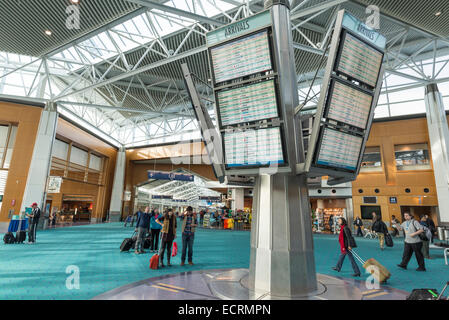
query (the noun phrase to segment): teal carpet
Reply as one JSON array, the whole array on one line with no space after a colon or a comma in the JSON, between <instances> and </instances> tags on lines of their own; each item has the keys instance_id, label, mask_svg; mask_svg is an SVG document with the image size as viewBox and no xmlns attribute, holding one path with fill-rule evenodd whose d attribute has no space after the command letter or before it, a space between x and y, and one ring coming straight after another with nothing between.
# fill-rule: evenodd
<instances>
[{"instance_id":1,"label":"teal carpet","mask_svg":"<svg viewBox=\"0 0 449 320\"><path fill-rule=\"evenodd\" d=\"M138 255L131 253L120 253L119 248L123 239L130 236L132 229L123 227L121 223L80 226L40 231L37 235L38 243L34 245L20 244L8 245L0 244L0 299L89 299L105 292L134 282L161 275L186 271L227 268L247 268L249 264L249 245L250 233L243 231L213 230L200 229L196 235L194 247L194 266L179 267L180 255L172 259L173 267L156 270L149 270L150 254ZM397 239L394 246L381 253L376 240L358 239L358 254L365 258L373 257L386 266L393 275L388 284L392 287L408 291L414 288L424 287L440 289L449 279L449 266L445 266L442 250L431 250L432 260L426 260L427 273L416 272L416 261L413 256L408 271L402 270L396 267L402 255L402 244ZM351 277L352 271L349 261L345 261L342 272L338 273L330 269L335 265L339 252L337 236L323 235L316 235L314 241L317 272L342 277ZM66 286L66 281L70 274L66 273L67 267L72 265L77 266L80 271L80 288L69 290ZM178 234L179 251L181 249L181 242Z\"/></svg>"}]
</instances>

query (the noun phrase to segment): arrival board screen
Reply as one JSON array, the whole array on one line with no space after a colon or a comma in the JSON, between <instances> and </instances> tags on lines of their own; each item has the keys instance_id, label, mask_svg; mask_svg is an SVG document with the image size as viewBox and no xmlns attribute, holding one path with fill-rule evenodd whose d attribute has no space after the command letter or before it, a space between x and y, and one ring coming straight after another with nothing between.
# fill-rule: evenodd
<instances>
[{"instance_id":1,"label":"arrival board screen","mask_svg":"<svg viewBox=\"0 0 449 320\"><path fill-rule=\"evenodd\" d=\"M327 117L365 130L367 123L371 108L371 104L374 97L361 91L353 88L336 80L332 83L334 84L332 94L330 98L329 107Z\"/></svg>"},{"instance_id":2,"label":"arrival board screen","mask_svg":"<svg viewBox=\"0 0 449 320\"><path fill-rule=\"evenodd\" d=\"M352 171L356 171L361 149L363 139L359 137L328 128L324 128L321 145L316 163L325 166L335 168L340 168Z\"/></svg>"},{"instance_id":3,"label":"arrival board screen","mask_svg":"<svg viewBox=\"0 0 449 320\"><path fill-rule=\"evenodd\" d=\"M271 128L225 133L224 138L226 161L226 166L230 168L246 167L261 166L265 166L277 164L279 165L284 164L284 160L281 139L280 127Z\"/></svg>"},{"instance_id":4,"label":"arrival board screen","mask_svg":"<svg viewBox=\"0 0 449 320\"><path fill-rule=\"evenodd\" d=\"M337 70L353 78L361 81L373 87L376 86L379 73L383 58L383 54L348 33L346 34Z\"/></svg>"},{"instance_id":5,"label":"arrival board screen","mask_svg":"<svg viewBox=\"0 0 449 320\"><path fill-rule=\"evenodd\" d=\"M269 46L268 35L266 31L260 33L254 34L225 44L211 49L212 65L215 78L215 83L219 83L225 81L273 69L272 68L271 59Z\"/></svg>"},{"instance_id":6,"label":"arrival board screen","mask_svg":"<svg viewBox=\"0 0 449 320\"><path fill-rule=\"evenodd\" d=\"M265 119L274 118L278 117L278 112L276 98L274 81L272 80L262 82L245 86L240 88L223 91L218 92L218 103L221 122L222 126L231 125L246 122L250 122Z\"/></svg>"}]
</instances>

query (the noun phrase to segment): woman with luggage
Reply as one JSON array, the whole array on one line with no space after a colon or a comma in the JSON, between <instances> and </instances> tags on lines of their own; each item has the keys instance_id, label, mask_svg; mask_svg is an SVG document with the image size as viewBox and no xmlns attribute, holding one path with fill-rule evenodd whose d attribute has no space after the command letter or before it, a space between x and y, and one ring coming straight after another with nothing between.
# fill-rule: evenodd
<instances>
[{"instance_id":1,"label":"woman with luggage","mask_svg":"<svg viewBox=\"0 0 449 320\"><path fill-rule=\"evenodd\" d=\"M341 251L336 267L333 267L332 269L339 272L341 271L342 265L346 256L348 256L352 266L354 273L352 276L356 277L360 277L361 273L359 268L355 260L351 251L354 246L355 248L355 241L349 228L347 225L346 219L342 217L338 218L338 223L340 226L339 238L340 250Z\"/></svg>"},{"instance_id":2,"label":"woman with luggage","mask_svg":"<svg viewBox=\"0 0 449 320\"><path fill-rule=\"evenodd\" d=\"M161 246L159 252L159 258L160 266L164 268L163 257L166 250L167 252L167 266L171 267L170 258L171 260L171 251L173 242L176 237L177 220L175 215L172 209L168 209L163 216L156 219L156 222L162 226L161 235Z\"/></svg>"}]
</instances>

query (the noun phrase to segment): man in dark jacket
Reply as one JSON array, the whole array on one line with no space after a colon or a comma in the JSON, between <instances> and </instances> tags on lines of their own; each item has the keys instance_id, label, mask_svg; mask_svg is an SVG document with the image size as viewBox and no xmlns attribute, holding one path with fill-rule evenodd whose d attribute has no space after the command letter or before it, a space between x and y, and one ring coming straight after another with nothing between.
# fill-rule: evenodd
<instances>
[{"instance_id":1,"label":"man in dark jacket","mask_svg":"<svg viewBox=\"0 0 449 320\"><path fill-rule=\"evenodd\" d=\"M388 229L385 223L382 221L380 216L377 216L373 211L373 218L372 231L376 232L376 233L378 237L381 250L384 250L385 236L386 233L388 233Z\"/></svg>"},{"instance_id":2,"label":"man in dark jacket","mask_svg":"<svg viewBox=\"0 0 449 320\"><path fill-rule=\"evenodd\" d=\"M363 233L361 227L363 226L363 222L361 218L359 217L357 217L354 222L354 224L357 228L357 236L359 236L363 237Z\"/></svg>"},{"instance_id":3,"label":"man in dark jacket","mask_svg":"<svg viewBox=\"0 0 449 320\"><path fill-rule=\"evenodd\" d=\"M424 214L425 220L432 234L431 242L432 244L434 240L434 236L437 229L436 228L434 221L430 218L428 214Z\"/></svg>"},{"instance_id":4,"label":"man in dark jacket","mask_svg":"<svg viewBox=\"0 0 449 320\"><path fill-rule=\"evenodd\" d=\"M30 244L34 244L36 241L36 231L39 220L41 214L41 210L38 207L37 203L33 203L31 207L32 207L32 213L30 214L26 214L29 219L29 223L28 242Z\"/></svg>"},{"instance_id":5,"label":"man in dark jacket","mask_svg":"<svg viewBox=\"0 0 449 320\"><path fill-rule=\"evenodd\" d=\"M143 249L143 244L147 234L149 231L150 223L150 219L151 217L149 211L149 207L146 207L144 212L138 212L138 216L136 224L137 239L135 247L135 253L138 254L145 253Z\"/></svg>"},{"instance_id":6,"label":"man in dark jacket","mask_svg":"<svg viewBox=\"0 0 449 320\"><path fill-rule=\"evenodd\" d=\"M181 266L184 266L185 262L187 249L188 249L188 261L189 265L193 265L193 247L195 231L197 225L196 222L196 216L193 212L193 207L189 206L183 216L182 231L182 247Z\"/></svg>"}]
</instances>

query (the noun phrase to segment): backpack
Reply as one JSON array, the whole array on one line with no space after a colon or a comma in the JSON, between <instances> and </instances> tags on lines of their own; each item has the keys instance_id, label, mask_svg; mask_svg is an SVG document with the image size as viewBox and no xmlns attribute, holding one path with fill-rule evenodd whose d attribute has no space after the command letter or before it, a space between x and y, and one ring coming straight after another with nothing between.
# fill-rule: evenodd
<instances>
[{"instance_id":1,"label":"backpack","mask_svg":"<svg viewBox=\"0 0 449 320\"><path fill-rule=\"evenodd\" d=\"M11 232L9 232L4 235L3 240L5 244L14 244L16 241L14 234Z\"/></svg>"},{"instance_id":2,"label":"backpack","mask_svg":"<svg viewBox=\"0 0 449 320\"><path fill-rule=\"evenodd\" d=\"M412 221L416 222L414 221L418 222L421 226L424 231L425 232L418 235L421 240L424 241L430 241L432 237L432 234L429 228L421 224L418 221L414 220ZM418 229L415 224L414 226L417 231Z\"/></svg>"},{"instance_id":3,"label":"backpack","mask_svg":"<svg viewBox=\"0 0 449 320\"><path fill-rule=\"evenodd\" d=\"M348 242L348 246L352 248L356 248L357 246L357 245L353 236L349 228L346 226L343 230L347 238Z\"/></svg>"}]
</instances>

